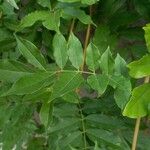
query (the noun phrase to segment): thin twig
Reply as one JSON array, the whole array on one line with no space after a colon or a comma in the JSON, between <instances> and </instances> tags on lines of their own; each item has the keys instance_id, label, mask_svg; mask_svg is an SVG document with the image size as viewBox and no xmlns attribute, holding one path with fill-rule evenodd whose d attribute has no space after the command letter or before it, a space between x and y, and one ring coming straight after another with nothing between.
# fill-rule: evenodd
<instances>
[{"instance_id":1,"label":"thin twig","mask_svg":"<svg viewBox=\"0 0 150 150\"><path fill-rule=\"evenodd\" d=\"M136 150L136 148L138 136L140 126L141 118L140 117L136 119L136 121L134 133L132 145L132 150ZM146 77L144 81L144 83L149 83L149 79L150 79L149 77Z\"/></svg>"}]
</instances>

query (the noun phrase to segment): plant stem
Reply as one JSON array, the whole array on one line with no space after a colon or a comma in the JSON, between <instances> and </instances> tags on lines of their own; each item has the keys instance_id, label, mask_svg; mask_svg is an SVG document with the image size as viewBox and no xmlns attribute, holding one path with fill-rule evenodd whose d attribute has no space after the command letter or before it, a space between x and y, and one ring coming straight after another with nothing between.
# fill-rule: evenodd
<instances>
[{"instance_id":1,"label":"plant stem","mask_svg":"<svg viewBox=\"0 0 150 150\"><path fill-rule=\"evenodd\" d=\"M136 119L136 121L134 133L132 145L132 150L136 150L137 141L138 135L140 124L141 118L140 117Z\"/></svg>"},{"instance_id":2,"label":"plant stem","mask_svg":"<svg viewBox=\"0 0 150 150\"><path fill-rule=\"evenodd\" d=\"M86 51L89 41L90 37L91 25L92 24L88 24L88 27L87 28L85 40L83 52L83 63L81 69L82 70L84 70L84 67L86 59ZM90 6L90 16L92 16L92 6Z\"/></svg>"},{"instance_id":3,"label":"plant stem","mask_svg":"<svg viewBox=\"0 0 150 150\"><path fill-rule=\"evenodd\" d=\"M75 23L75 18L73 18L71 23L69 31L69 35L68 37L69 39L70 35L73 31Z\"/></svg>"},{"instance_id":4,"label":"plant stem","mask_svg":"<svg viewBox=\"0 0 150 150\"><path fill-rule=\"evenodd\" d=\"M136 150L136 148L138 136L140 126L141 118L140 117L136 119L136 121L134 133L132 145L132 150ZM144 81L144 83L149 83L149 77L146 77Z\"/></svg>"}]
</instances>

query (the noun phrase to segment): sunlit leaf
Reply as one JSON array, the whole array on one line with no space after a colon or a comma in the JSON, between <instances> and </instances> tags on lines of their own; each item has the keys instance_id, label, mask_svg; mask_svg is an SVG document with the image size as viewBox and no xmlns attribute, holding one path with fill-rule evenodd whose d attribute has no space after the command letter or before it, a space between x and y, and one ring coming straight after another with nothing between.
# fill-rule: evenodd
<instances>
[{"instance_id":1,"label":"sunlit leaf","mask_svg":"<svg viewBox=\"0 0 150 150\"><path fill-rule=\"evenodd\" d=\"M132 77L137 78L141 78L147 76L149 76L150 74L150 55L146 55L139 60L131 62L128 66L128 67L130 70L130 72L129 72Z\"/></svg>"},{"instance_id":2,"label":"sunlit leaf","mask_svg":"<svg viewBox=\"0 0 150 150\"><path fill-rule=\"evenodd\" d=\"M127 104L123 112L123 115L126 116L131 117L129 118L134 118L143 117L147 115L149 111L148 112L148 108L150 103L149 95L150 91L150 84L148 83L149 84L144 84L138 87L133 90L132 95L129 102Z\"/></svg>"}]
</instances>

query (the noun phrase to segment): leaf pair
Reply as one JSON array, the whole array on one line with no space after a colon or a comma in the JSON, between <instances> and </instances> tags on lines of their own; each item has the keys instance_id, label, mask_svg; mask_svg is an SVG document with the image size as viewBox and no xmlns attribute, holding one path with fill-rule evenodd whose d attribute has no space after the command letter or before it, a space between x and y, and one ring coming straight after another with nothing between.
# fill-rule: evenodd
<instances>
[{"instance_id":1,"label":"leaf pair","mask_svg":"<svg viewBox=\"0 0 150 150\"><path fill-rule=\"evenodd\" d=\"M137 87L138 88L133 89L132 96L126 106L124 110L123 115L133 118L141 117L145 116L149 114L149 107L150 99L149 101L150 84L148 83ZM150 64L150 54L144 56L144 57L137 61L135 61L129 64L128 66L130 70L130 75L135 78L140 78L145 77L150 75L150 68L149 70Z\"/></svg>"},{"instance_id":2,"label":"leaf pair","mask_svg":"<svg viewBox=\"0 0 150 150\"><path fill-rule=\"evenodd\" d=\"M72 35L70 35L68 43L66 42L65 37L61 34L56 34L53 40L54 56L57 64L62 70L66 64L68 60L68 55L69 57L69 59L74 67L77 69L79 69L83 62L83 57L82 46L80 42L76 36L72 33L70 34Z\"/></svg>"},{"instance_id":3,"label":"leaf pair","mask_svg":"<svg viewBox=\"0 0 150 150\"><path fill-rule=\"evenodd\" d=\"M133 118L144 117L144 116L149 115L149 107L150 101L149 97L150 89L150 83L146 83L133 89L132 96L126 106L124 110L123 115ZM144 56L139 60L135 61L129 64L128 67L130 70L130 75L134 78L141 78L150 76L150 54L148 54ZM150 37L149 35L150 31L150 27L148 23L145 28L144 26L145 34L145 38L148 50L150 53Z\"/></svg>"}]
</instances>

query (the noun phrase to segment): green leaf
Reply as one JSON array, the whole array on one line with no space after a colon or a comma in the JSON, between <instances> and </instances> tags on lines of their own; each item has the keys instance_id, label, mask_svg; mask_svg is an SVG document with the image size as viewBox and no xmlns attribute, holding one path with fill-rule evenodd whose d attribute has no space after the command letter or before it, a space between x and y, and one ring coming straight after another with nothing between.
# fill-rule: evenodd
<instances>
[{"instance_id":1,"label":"green leaf","mask_svg":"<svg viewBox=\"0 0 150 150\"><path fill-rule=\"evenodd\" d=\"M35 73L33 74L24 76L15 82L11 88L8 92L3 94L2 96L11 95L19 95L30 94L35 92L52 83L53 81L53 79L54 73Z\"/></svg>"},{"instance_id":2,"label":"green leaf","mask_svg":"<svg viewBox=\"0 0 150 150\"><path fill-rule=\"evenodd\" d=\"M82 46L80 42L76 36L72 33L71 34L69 38L68 44L69 48L68 52L69 58L73 66L77 69L79 69L81 66L83 62L83 57Z\"/></svg>"},{"instance_id":3,"label":"green leaf","mask_svg":"<svg viewBox=\"0 0 150 150\"><path fill-rule=\"evenodd\" d=\"M15 81L21 77L29 74L32 74L32 71L25 65L20 62L11 60L1 60L0 63L0 80L3 81L13 82Z\"/></svg>"},{"instance_id":4,"label":"green leaf","mask_svg":"<svg viewBox=\"0 0 150 150\"><path fill-rule=\"evenodd\" d=\"M128 73L126 65L127 65L124 59L118 54L117 53L117 57L115 59L115 64L114 68L116 76L117 75L124 75L126 78L128 75Z\"/></svg>"},{"instance_id":5,"label":"green leaf","mask_svg":"<svg viewBox=\"0 0 150 150\"><path fill-rule=\"evenodd\" d=\"M48 12L48 16L47 17L43 22L43 26L50 30L53 30L59 33L60 22L61 12L59 11L55 11L57 12L50 12L52 13Z\"/></svg>"},{"instance_id":6,"label":"green leaf","mask_svg":"<svg viewBox=\"0 0 150 150\"><path fill-rule=\"evenodd\" d=\"M109 75L107 74L112 74L114 70L114 62L109 46L106 51L102 54L100 61L100 67L103 73L104 74Z\"/></svg>"},{"instance_id":7,"label":"green leaf","mask_svg":"<svg viewBox=\"0 0 150 150\"><path fill-rule=\"evenodd\" d=\"M124 108L130 97L131 91L132 87L131 89L131 84L130 80L122 76L115 76L117 75L109 77L109 82L110 80L109 84L115 89L114 93L114 97L116 102L119 107L119 108L124 109Z\"/></svg>"},{"instance_id":8,"label":"green leaf","mask_svg":"<svg viewBox=\"0 0 150 150\"><path fill-rule=\"evenodd\" d=\"M61 141L60 139L60 143L59 141L61 147L64 148L68 146L69 145L83 134L82 133L81 131L77 131L75 132L74 132L69 135L65 138L64 137Z\"/></svg>"},{"instance_id":9,"label":"green leaf","mask_svg":"<svg viewBox=\"0 0 150 150\"><path fill-rule=\"evenodd\" d=\"M72 92L65 94L62 98L67 102L74 103L78 103L79 101L78 95L74 92Z\"/></svg>"},{"instance_id":10,"label":"green leaf","mask_svg":"<svg viewBox=\"0 0 150 150\"><path fill-rule=\"evenodd\" d=\"M19 9L15 1L16 0L7 0L8 4L9 2L11 6L12 5L14 8Z\"/></svg>"},{"instance_id":11,"label":"green leaf","mask_svg":"<svg viewBox=\"0 0 150 150\"><path fill-rule=\"evenodd\" d=\"M16 36L16 37L18 48L21 53L28 61L30 63L34 66L42 70L47 70L45 69L46 67L46 62L43 56L34 44L31 43L31 42L24 39L20 38Z\"/></svg>"},{"instance_id":12,"label":"green leaf","mask_svg":"<svg viewBox=\"0 0 150 150\"><path fill-rule=\"evenodd\" d=\"M19 30L21 30L27 27L29 27L36 23L37 21L41 21L46 28L50 30L55 30L53 31L59 32L60 20L61 12L59 11L52 12L46 11L35 11L31 13L26 16L21 20L21 24L19 26Z\"/></svg>"},{"instance_id":13,"label":"green leaf","mask_svg":"<svg viewBox=\"0 0 150 150\"><path fill-rule=\"evenodd\" d=\"M132 95L129 102L127 104L123 112L123 115L132 118L144 117L145 116L148 114L148 107L150 103L149 95L150 93L150 84L148 83L135 88L132 93Z\"/></svg>"},{"instance_id":14,"label":"green leaf","mask_svg":"<svg viewBox=\"0 0 150 150\"><path fill-rule=\"evenodd\" d=\"M112 51L114 51L116 47L117 43L117 37L114 35L112 35L108 26L105 26L99 25L96 30L93 38L93 42L98 48L100 52L100 54L104 53L105 51L108 47L109 46ZM112 8L112 5L109 7Z\"/></svg>"},{"instance_id":15,"label":"green leaf","mask_svg":"<svg viewBox=\"0 0 150 150\"><path fill-rule=\"evenodd\" d=\"M81 0L81 1L83 4L92 5L99 1L100 0Z\"/></svg>"},{"instance_id":16,"label":"green leaf","mask_svg":"<svg viewBox=\"0 0 150 150\"><path fill-rule=\"evenodd\" d=\"M119 136L117 136L111 132L105 130L99 129L87 129L87 136L91 139L93 140L91 141L100 141L101 140L106 142L107 143L112 144L118 147L120 147L121 139L120 140Z\"/></svg>"},{"instance_id":17,"label":"green leaf","mask_svg":"<svg viewBox=\"0 0 150 150\"><path fill-rule=\"evenodd\" d=\"M88 83L93 89L98 91L99 96L101 96L105 91L109 82L108 78L105 74L95 75L97 74L93 75L90 75L87 80Z\"/></svg>"},{"instance_id":18,"label":"green leaf","mask_svg":"<svg viewBox=\"0 0 150 150\"><path fill-rule=\"evenodd\" d=\"M149 52L150 52L150 24L148 24L144 27L143 28L145 32L145 36L144 34L145 38L147 47Z\"/></svg>"},{"instance_id":19,"label":"green leaf","mask_svg":"<svg viewBox=\"0 0 150 150\"><path fill-rule=\"evenodd\" d=\"M51 8L51 4L49 0L44 0L46 1L41 0L37 0L37 3L44 7L46 7Z\"/></svg>"},{"instance_id":20,"label":"green leaf","mask_svg":"<svg viewBox=\"0 0 150 150\"><path fill-rule=\"evenodd\" d=\"M31 123L28 122L31 120L34 108L33 104L32 106L28 104L22 104L18 103L20 104L15 104L11 110L11 115L9 119L5 125L5 126L2 131L2 136L1 134L3 146L2 147L3 150L10 150L14 148L14 146L17 146L20 142L21 146L23 143L22 139L25 139L29 133L31 134L34 132L30 130L31 128L29 130L29 126L31 126Z\"/></svg>"},{"instance_id":21,"label":"green leaf","mask_svg":"<svg viewBox=\"0 0 150 150\"><path fill-rule=\"evenodd\" d=\"M52 119L52 110L53 108L52 103L50 103L44 102L42 105L41 110L40 108L40 112L39 116L40 114L40 118L41 122L45 125L46 128L50 120L51 117Z\"/></svg>"},{"instance_id":22,"label":"green leaf","mask_svg":"<svg viewBox=\"0 0 150 150\"><path fill-rule=\"evenodd\" d=\"M57 1L68 3L80 2L82 0L59 0Z\"/></svg>"},{"instance_id":23,"label":"green leaf","mask_svg":"<svg viewBox=\"0 0 150 150\"><path fill-rule=\"evenodd\" d=\"M87 48L86 55L86 64L88 67L88 69L94 72L99 68L99 64L98 60L100 59L100 54L98 48L92 43L90 43Z\"/></svg>"},{"instance_id":24,"label":"green leaf","mask_svg":"<svg viewBox=\"0 0 150 150\"><path fill-rule=\"evenodd\" d=\"M100 0L58 0L58 1L67 3L71 3L80 2L84 4L91 5L97 2L98 1Z\"/></svg>"},{"instance_id":25,"label":"green leaf","mask_svg":"<svg viewBox=\"0 0 150 150\"><path fill-rule=\"evenodd\" d=\"M64 8L63 11L62 17L67 19L76 18L80 20L80 22L82 22L84 24L94 24L90 16L88 15L82 10L76 8L70 7L66 7L68 8Z\"/></svg>"},{"instance_id":26,"label":"green leaf","mask_svg":"<svg viewBox=\"0 0 150 150\"><path fill-rule=\"evenodd\" d=\"M55 83L53 87L53 89L50 100L51 101L56 98L64 96L64 95L69 93L69 92L77 90L75 89L78 88L83 81L82 75L81 74L77 72L77 73L72 72L68 73L69 72L64 72L60 74L58 79Z\"/></svg>"},{"instance_id":27,"label":"green leaf","mask_svg":"<svg viewBox=\"0 0 150 150\"><path fill-rule=\"evenodd\" d=\"M51 88L46 87L48 88L43 88L31 94L28 94L23 97L23 101L32 101L33 104L35 101L35 103L41 101L47 101L49 98L51 94Z\"/></svg>"},{"instance_id":28,"label":"green leaf","mask_svg":"<svg viewBox=\"0 0 150 150\"><path fill-rule=\"evenodd\" d=\"M130 70L130 72L129 72L132 77L137 78L141 78L147 76L149 76L150 74L150 55L146 55L144 56L139 60L132 62L128 65L128 67Z\"/></svg>"},{"instance_id":29,"label":"green leaf","mask_svg":"<svg viewBox=\"0 0 150 150\"><path fill-rule=\"evenodd\" d=\"M54 37L53 41L54 55L57 65L62 69L63 69L66 64L68 59L67 48L67 43L63 35L61 34L56 33L56 35Z\"/></svg>"}]
</instances>

